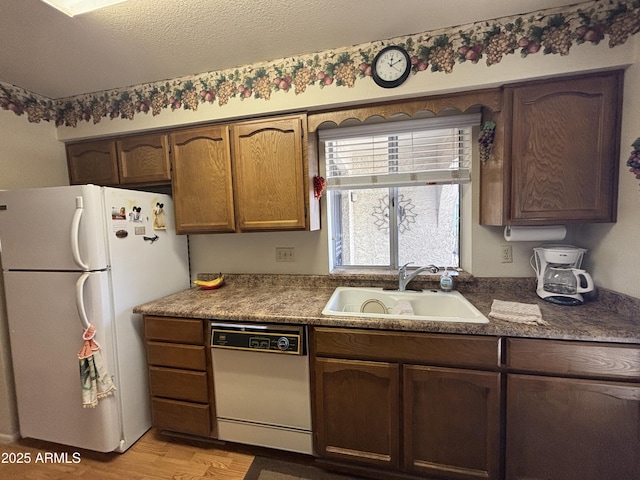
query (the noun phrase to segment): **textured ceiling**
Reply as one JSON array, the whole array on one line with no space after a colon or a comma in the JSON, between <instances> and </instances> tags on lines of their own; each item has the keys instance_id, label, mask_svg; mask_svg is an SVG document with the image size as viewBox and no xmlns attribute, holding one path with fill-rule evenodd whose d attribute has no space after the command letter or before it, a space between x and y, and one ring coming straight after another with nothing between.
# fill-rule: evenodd
<instances>
[{"instance_id":1,"label":"textured ceiling","mask_svg":"<svg viewBox=\"0 0 640 480\"><path fill-rule=\"evenodd\" d=\"M132 0L98 11L70 18L38 0L0 0L0 82L5 82L54 99L214 71L428 31L441 28L577 3L581 0L184 0Z\"/></svg>"}]
</instances>

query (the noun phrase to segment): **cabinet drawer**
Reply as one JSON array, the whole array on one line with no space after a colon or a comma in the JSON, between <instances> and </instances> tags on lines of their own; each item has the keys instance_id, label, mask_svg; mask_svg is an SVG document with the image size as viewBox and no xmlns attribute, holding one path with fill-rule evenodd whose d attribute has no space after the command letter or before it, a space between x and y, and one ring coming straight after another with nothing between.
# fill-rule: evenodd
<instances>
[{"instance_id":1,"label":"cabinet drawer","mask_svg":"<svg viewBox=\"0 0 640 480\"><path fill-rule=\"evenodd\" d=\"M147 357L149 365L162 366L198 370L206 370L206 365L205 346L184 345L156 342L147 342Z\"/></svg>"},{"instance_id":2,"label":"cabinet drawer","mask_svg":"<svg viewBox=\"0 0 640 480\"><path fill-rule=\"evenodd\" d=\"M204 345L204 336L203 323L201 320L146 316L144 319L145 331L145 336L147 340L157 340L171 342Z\"/></svg>"},{"instance_id":3,"label":"cabinet drawer","mask_svg":"<svg viewBox=\"0 0 640 480\"><path fill-rule=\"evenodd\" d=\"M185 402L172 400L152 398L152 408L153 426L157 428L170 430L178 432L194 434L204 436L210 436L211 426L210 410L208 405L196 404Z\"/></svg>"},{"instance_id":4,"label":"cabinet drawer","mask_svg":"<svg viewBox=\"0 0 640 480\"><path fill-rule=\"evenodd\" d=\"M640 380L640 350L639 346L591 344L582 342L524 339L507 339L506 350L506 360L508 368L512 370L563 375L568 376L580 376L604 378L616 378Z\"/></svg>"},{"instance_id":5,"label":"cabinet drawer","mask_svg":"<svg viewBox=\"0 0 640 480\"><path fill-rule=\"evenodd\" d=\"M465 336L413 333L409 332L371 331L321 327L313 329L313 341L316 356L326 356L358 359L421 363L436 365L471 366L498 369L500 362L500 340L496 337Z\"/></svg>"},{"instance_id":6,"label":"cabinet drawer","mask_svg":"<svg viewBox=\"0 0 640 480\"><path fill-rule=\"evenodd\" d=\"M185 370L180 370L156 367L149 367L149 378L151 395L154 396L204 403L208 403L208 385L206 372L197 372Z\"/></svg>"}]
</instances>

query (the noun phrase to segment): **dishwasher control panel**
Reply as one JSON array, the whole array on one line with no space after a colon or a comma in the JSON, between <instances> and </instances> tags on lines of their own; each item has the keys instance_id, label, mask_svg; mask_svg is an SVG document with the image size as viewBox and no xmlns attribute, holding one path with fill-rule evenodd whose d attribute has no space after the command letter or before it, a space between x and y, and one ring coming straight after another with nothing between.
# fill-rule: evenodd
<instances>
[{"instance_id":1,"label":"dishwasher control panel","mask_svg":"<svg viewBox=\"0 0 640 480\"><path fill-rule=\"evenodd\" d=\"M305 326L253 325L211 322L211 347L229 349L301 355L306 355Z\"/></svg>"}]
</instances>

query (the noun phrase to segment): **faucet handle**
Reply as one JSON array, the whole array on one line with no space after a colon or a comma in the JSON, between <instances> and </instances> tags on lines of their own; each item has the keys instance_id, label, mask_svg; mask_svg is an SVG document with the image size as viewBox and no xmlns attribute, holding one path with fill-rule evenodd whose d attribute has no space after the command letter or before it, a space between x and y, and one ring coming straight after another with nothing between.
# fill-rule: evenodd
<instances>
[{"instance_id":1,"label":"faucet handle","mask_svg":"<svg viewBox=\"0 0 640 480\"><path fill-rule=\"evenodd\" d=\"M407 266L413 263L414 262L409 262L399 267L398 272L401 276L403 276L405 275Z\"/></svg>"}]
</instances>

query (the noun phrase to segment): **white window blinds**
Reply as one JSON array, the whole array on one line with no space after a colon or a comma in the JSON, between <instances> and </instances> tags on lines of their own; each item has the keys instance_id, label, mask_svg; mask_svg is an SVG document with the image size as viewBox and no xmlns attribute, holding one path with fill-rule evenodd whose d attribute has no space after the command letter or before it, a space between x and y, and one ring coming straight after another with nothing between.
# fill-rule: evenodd
<instances>
[{"instance_id":1,"label":"white window blinds","mask_svg":"<svg viewBox=\"0 0 640 480\"><path fill-rule=\"evenodd\" d=\"M350 189L452 183L470 182L472 142L472 126L479 125L481 120L480 114L469 114L408 121L324 130L320 131L319 138L324 146L326 166L327 189Z\"/></svg>"}]
</instances>

